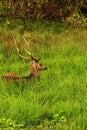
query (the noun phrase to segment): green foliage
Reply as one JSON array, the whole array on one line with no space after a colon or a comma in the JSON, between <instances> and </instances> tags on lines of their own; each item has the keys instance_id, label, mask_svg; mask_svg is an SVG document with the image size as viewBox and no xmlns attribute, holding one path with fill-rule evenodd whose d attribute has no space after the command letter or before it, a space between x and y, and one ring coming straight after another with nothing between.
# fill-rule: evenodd
<instances>
[{"instance_id":1,"label":"green foliage","mask_svg":"<svg viewBox=\"0 0 87 130\"><path fill-rule=\"evenodd\" d=\"M31 80L30 82L24 84L20 82L16 84L12 83L6 83L1 80L0 83L0 127L9 127L21 129L20 127L25 127L26 130L45 129L49 130L53 129L58 130L56 129L62 130L60 129L67 130L85 130L87 127L87 112L86 108L87 102L86 98L87 96L87 53L87 30L83 28L69 29L62 25L62 26L53 22L51 23L36 22L29 23L29 30L24 30L20 31L23 27L18 23L16 23L15 28L7 26L4 30L0 26L0 33L2 39L6 38L9 41L8 36L11 37L13 31L19 47L23 55L27 55L23 50L25 46L21 35L24 34L31 44L31 50L37 58L41 53L42 55L41 63L43 63L48 68L45 72L40 72L40 76L41 76L39 81L35 80ZM9 72L14 72L20 75L29 75L29 63L19 58L16 51L15 47L13 44L12 39L10 39L11 43L8 49L8 46L6 52L4 46L8 42L0 41L0 55L0 75ZM13 50L11 50L11 45L13 46ZM9 54L8 50L11 51Z\"/></svg>"},{"instance_id":2,"label":"green foliage","mask_svg":"<svg viewBox=\"0 0 87 130\"><path fill-rule=\"evenodd\" d=\"M25 124L24 123L20 124L22 123L18 124L16 124L16 122L12 120L9 118L10 119L2 118L4 119L0 119L0 126L1 128L5 127L9 128L8 127L18 128L17 127L21 128L24 127Z\"/></svg>"}]
</instances>

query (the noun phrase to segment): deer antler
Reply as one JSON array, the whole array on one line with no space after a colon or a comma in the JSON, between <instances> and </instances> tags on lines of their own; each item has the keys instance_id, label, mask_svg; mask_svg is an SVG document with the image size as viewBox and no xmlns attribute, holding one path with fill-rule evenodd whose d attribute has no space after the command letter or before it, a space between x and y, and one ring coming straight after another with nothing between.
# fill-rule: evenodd
<instances>
[{"instance_id":1,"label":"deer antler","mask_svg":"<svg viewBox=\"0 0 87 130\"><path fill-rule=\"evenodd\" d=\"M33 57L33 53L30 52L30 44L29 46L30 43L26 40L24 36L23 37L23 38L29 48L29 51L25 49L23 49L27 52L26 53Z\"/></svg>"},{"instance_id":2,"label":"deer antler","mask_svg":"<svg viewBox=\"0 0 87 130\"><path fill-rule=\"evenodd\" d=\"M15 37L13 35L13 39L17 50L19 56L24 59L29 60L31 59L29 58L28 58L20 54L20 51L17 45Z\"/></svg>"},{"instance_id":3,"label":"deer antler","mask_svg":"<svg viewBox=\"0 0 87 130\"><path fill-rule=\"evenodd\" d=\"M34 58L33 53L32 53L29 51L25 49L24 49L31 57L33 60L39 61L41 59L41 55L40 58L36 59ZM24 36L23 37L23 38L29 48L30 51L30 44L29 46L30 43L26 40Z\"/></svg>"},{"instance_id":4,"label":"deer antler","mask_svg":"<svg viewBox=\"0 0 87 130\"><path fill-rule=\"evenodd\" d=\"M24 59L28 60L32 60L30 59L37 61L39 61L41 59L41 55L39 59L35 59L33 56L33 55L34 54L29 51L25 49L24 49L26 52L27 53L32 57L30 58L28 58L20 54L20 51L17 45L15 37L13 35L13 39L17 50L19 56ZM27 40L26 40L24 36L23 35L24 41L25 41L28 46L29 44Z\"/></svg>"},{"instance_id":5,"label":"deer antler","mask_svg":"<svg viewBox=\"0 0 87 130\"><path fill-rule=\"evenodd\" d=\"M29 48L29 52L30 50L30 42L28 42L25 38L23 34L23 38L26 43L28 48Z\"/></svg>"}]
</instances>

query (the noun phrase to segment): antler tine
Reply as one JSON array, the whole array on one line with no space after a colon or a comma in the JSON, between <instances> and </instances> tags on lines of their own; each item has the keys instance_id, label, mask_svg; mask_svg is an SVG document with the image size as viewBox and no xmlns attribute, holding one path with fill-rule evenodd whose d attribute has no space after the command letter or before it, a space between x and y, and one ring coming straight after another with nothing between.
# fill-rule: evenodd
<instances>
[{"instance_id":1,"label":"antler tine","mask_svg":"<svg viewBox=\"0 0 87 130\"><path fill-rule=\"evenodd\" d=\"M28 48L29 48L29 52L30 50L30 44L26 39L23 34L23 38L26 43ZM27 52L28 52L28 51L27 50Z\"/></svg>"},{"instance_id":2,"label":"antler tine","mask_svg":"<svg viewBox=\"0 0 87 130\"><path fill-rule=\"evenodd\" d=\"M29 48L29 51L25 49L24 50L32 57L33 57L33 53L30 52L30 46L29 45L30 43L26 40L24 36L23 37L23 38Z\"/></svg>"},{"instance_id":3,"label":"antler tine","mask_svg":"<svg viewBox=\"0 0 87 130\"><path fill-rule=\"evenodd\" d=\"M19 56L24 59L29 60L31 59L29 58L28 58L20 54L20 51L17 45L15 37L13 35L13 39L17 50Z\"/></svg>"},{"instance_id":4,"label":"antler tine","mask_svg":"<svg viewBox=\"0 0 87 130\"><path fill-rule=\"evenodd\" d=\"M31 56L33 56L33 53L29 52L27 49L23 49Z\"/></svg>"}]
</instances>

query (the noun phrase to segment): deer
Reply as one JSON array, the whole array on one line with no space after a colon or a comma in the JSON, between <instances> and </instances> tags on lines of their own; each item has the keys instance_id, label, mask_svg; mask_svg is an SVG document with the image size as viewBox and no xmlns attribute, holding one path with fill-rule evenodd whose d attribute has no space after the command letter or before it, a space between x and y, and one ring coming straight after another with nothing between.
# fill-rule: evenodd
<instances>
[{"instance_id":1,"label":"deer","mask_svg":"<svg viewBox=\"0 0 87 130\"><path fill-rule=\"evenodd\" d=\"M11 72L9 72L3 75L2 78L3 80L8 81L28 81L33 78L35 78L39 79L40 75L39 76L39 71L42 71L47 69L47 67L46 67L40 63L39 62L41 58L41 55L40 58L36 59L33 55L34 54L29 51L25 49L26 53L31 57L26 57L21 54L16 42L16 40L13 35L13 39L16 47L17 52L19 57L28 61L30 61L30 74L27 76L20 76L15 73ZM25 42L28 43L26 39L24 37Z\"/></svg>"}]
</instances>

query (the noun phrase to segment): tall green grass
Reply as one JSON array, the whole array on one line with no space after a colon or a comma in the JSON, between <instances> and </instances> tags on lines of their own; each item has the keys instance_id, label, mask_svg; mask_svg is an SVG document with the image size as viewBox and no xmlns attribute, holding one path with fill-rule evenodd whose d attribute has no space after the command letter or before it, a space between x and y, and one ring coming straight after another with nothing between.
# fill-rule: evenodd
<instances>
[{"instance_id":1,"label":"tall green grass","mask_svg":"<svg viewBox=\"0 0 87 130\"><path fill-rule=\"evenodd\" d=\"M22 52L22 46L25 46L22 38L21 37L22 33L30 40L31 44L31 50L37 58L41 53L42 57L40 62L44 64L48 68L45 72L40 72L40 81L34 79L29 82L24 84L20 82L16 84L12 83L9 84L4 82L1 79L0 86L0 127L7 127L11 127L19 129L23 128L27 130L31 129L32 130L34 129L49 130L53 129L58 130L85 130L87 127L87 82L87 43L86 45L87 37L87 30L82 28L78 29L69 29L62 25L62 26L55 23L32 22L34 23L29 23L27 31L22 28L18 28L18 24L14 29L11 22L11 27L7 25L4 31L0 27L1 32L0 33L3 40L6 36L6 39L14 33L18 44ZM9 47L10 48L5 48L4 43L0 41L1 46L0 47L0 74L2 75L7 72L14 72L20 75L29 75L29 63L26 61L19 58L16 51L15 46L13 46L13 49ZM6 32L4 36L4 32Z\"/></svg>"}]
</instances>

